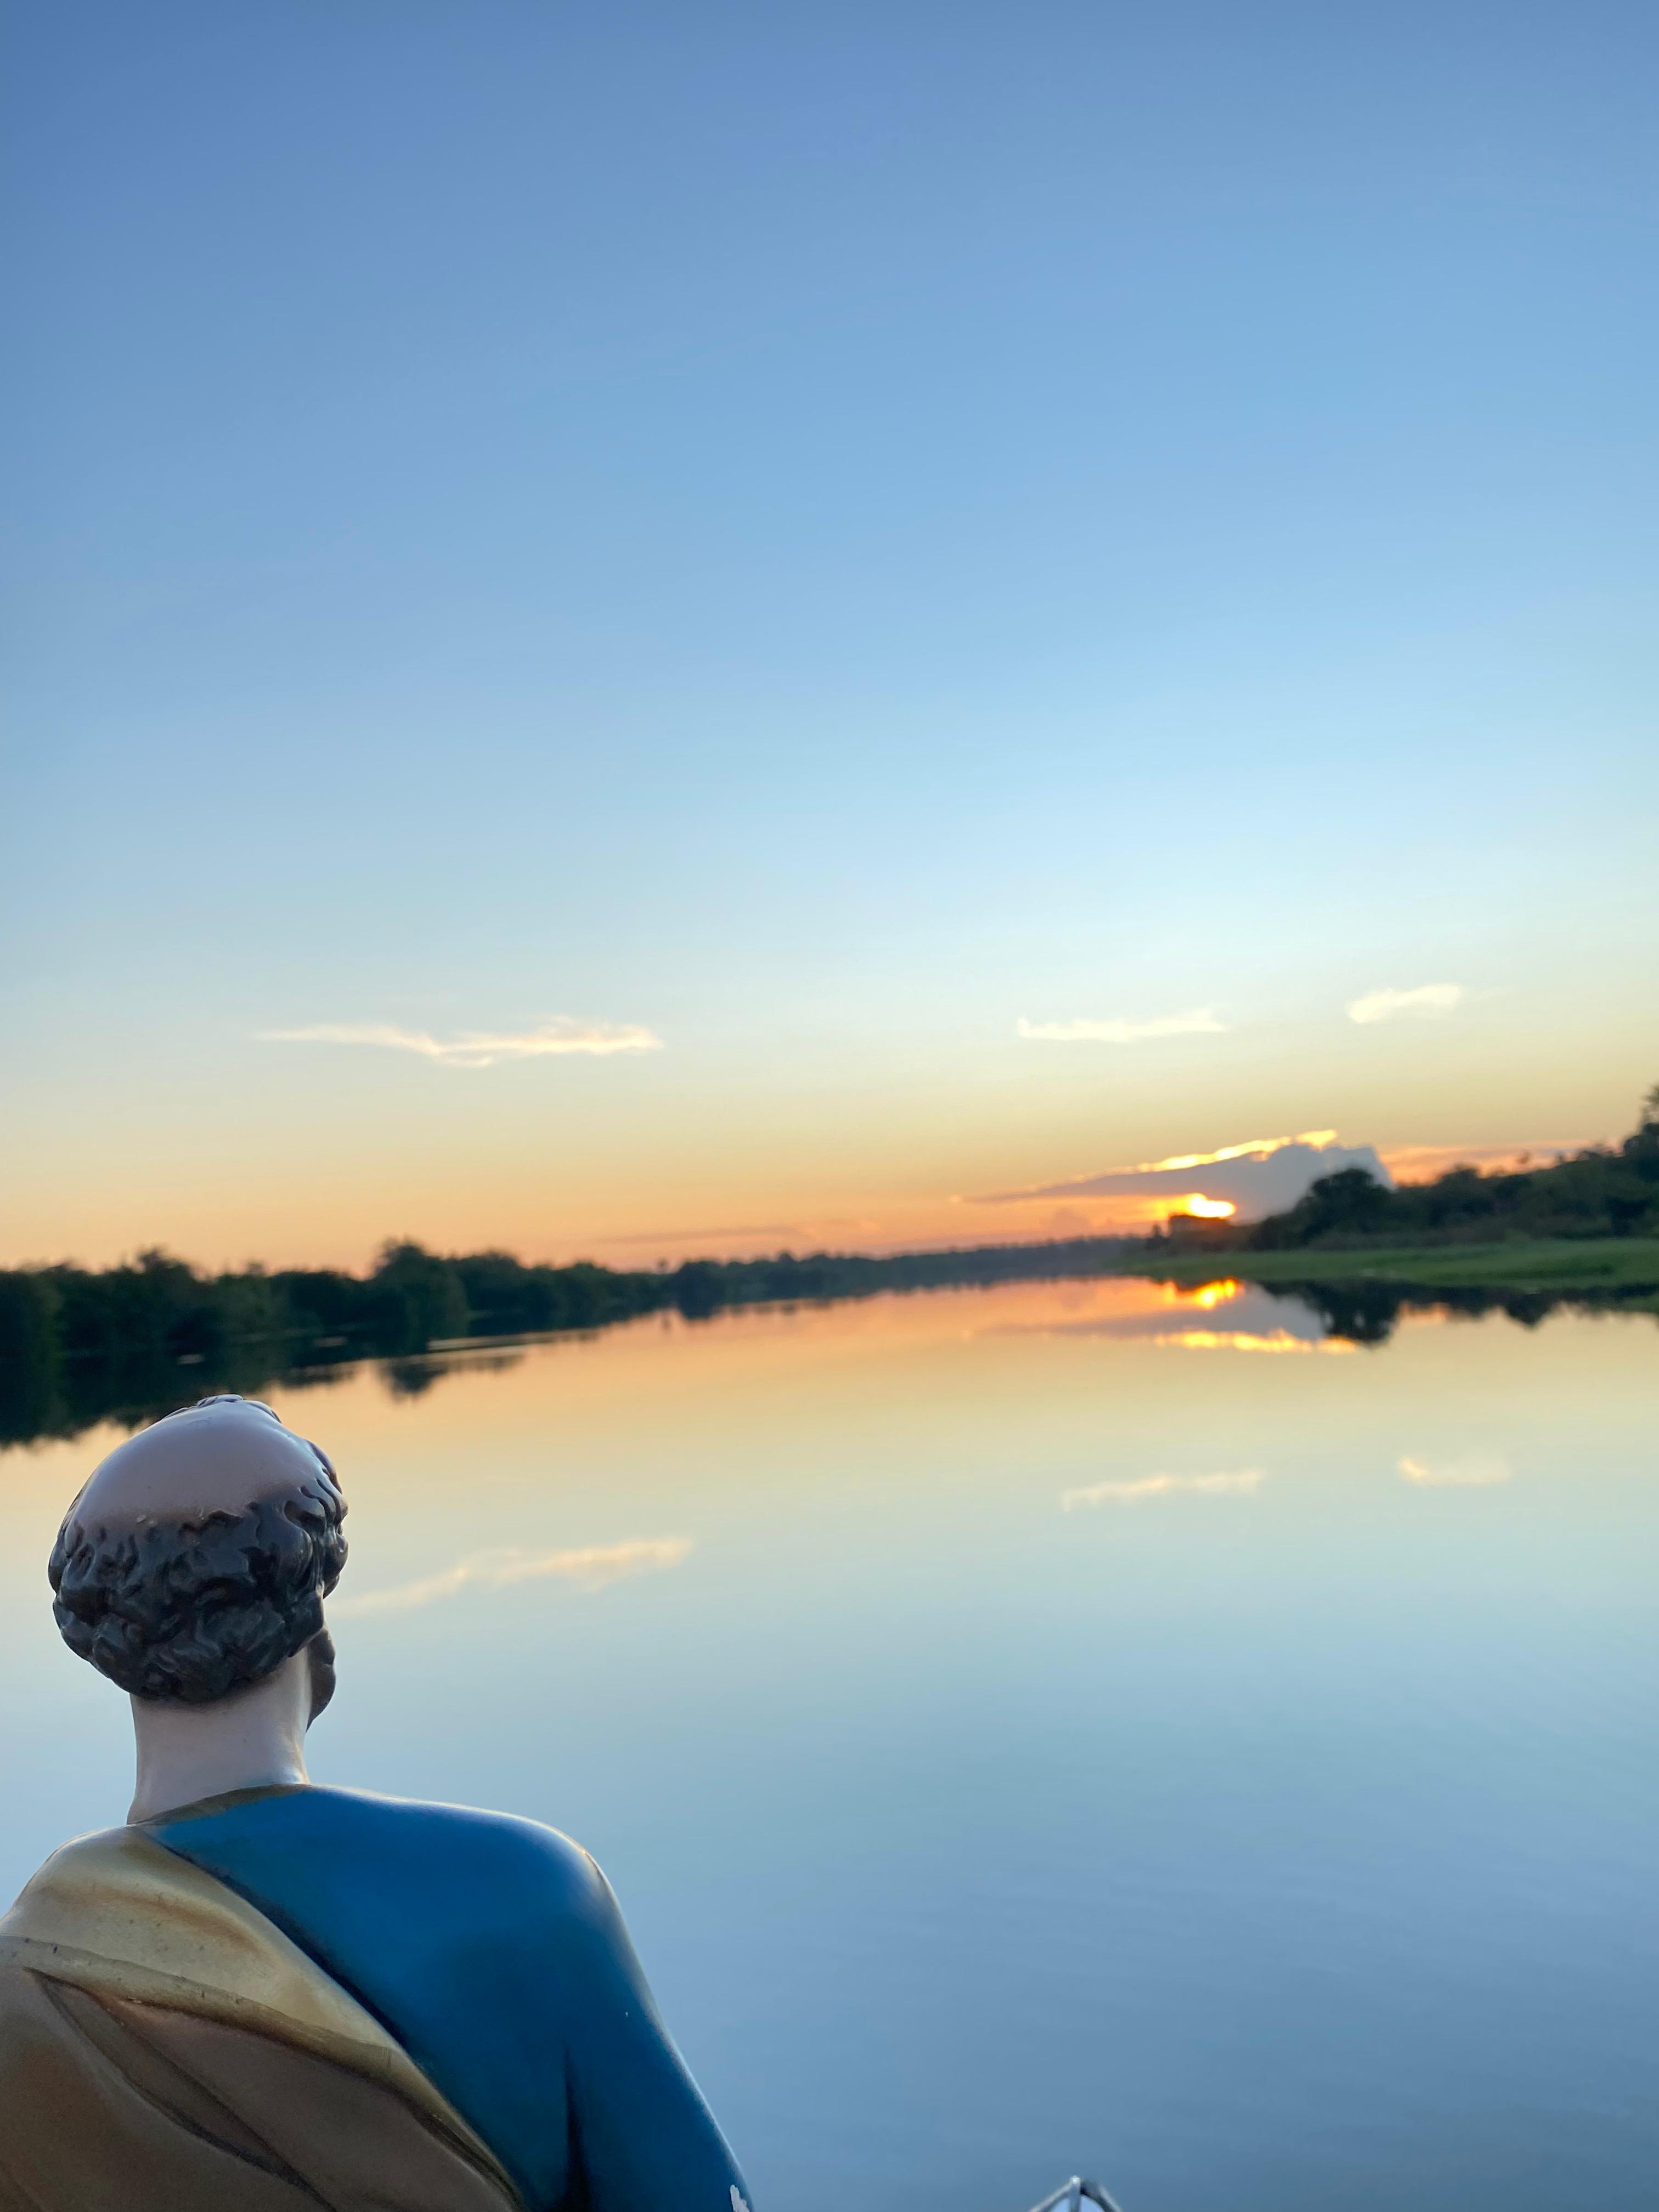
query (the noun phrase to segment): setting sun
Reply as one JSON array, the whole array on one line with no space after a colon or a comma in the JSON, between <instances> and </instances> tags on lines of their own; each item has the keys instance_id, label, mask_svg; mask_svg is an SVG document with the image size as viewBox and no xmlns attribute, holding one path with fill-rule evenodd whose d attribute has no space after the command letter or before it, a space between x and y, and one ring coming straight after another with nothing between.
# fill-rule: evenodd
<instances>
[{"instance_id":1,"label":"setting sun","mask_svg":"<svg viewBox=\"0 0 1659 2212\"><path fill-rule=\"evenodd\" d=\"M1210 1198L1200 1194L1189 1194L1182 1203L1182 1209L1190 1215L1202 1218L1220 1220L1231 1218L1237 1211L1234 1202L1224 1200Z\"/></svg>"}]
</instances>

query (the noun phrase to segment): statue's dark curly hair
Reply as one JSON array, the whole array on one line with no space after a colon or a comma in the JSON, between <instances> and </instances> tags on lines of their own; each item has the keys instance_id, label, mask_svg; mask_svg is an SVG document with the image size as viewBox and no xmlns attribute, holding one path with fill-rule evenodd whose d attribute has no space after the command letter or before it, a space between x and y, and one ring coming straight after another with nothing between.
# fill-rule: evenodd
<instances>
[{"instance_id":1,"label":"statue's dark curly hair","mask_svg":"<svg viewBox=\"0 0 1659 2212\"><path fill-rule=\"evenodd\" d=\"M346 1505L329 1462L313 1444L317 1469L289 1491L238 1512L218 1511L198 1524L158 1523L114 1531L85 1526L73 1506L57 1537L48 1566L58 1626L70 1649L123 1689L143 1698L205 1705L264 1678L313 1638L323 1627L322 1601L337 1583L348 1550L341 1527Z\"/></svg>"}]
</instances>

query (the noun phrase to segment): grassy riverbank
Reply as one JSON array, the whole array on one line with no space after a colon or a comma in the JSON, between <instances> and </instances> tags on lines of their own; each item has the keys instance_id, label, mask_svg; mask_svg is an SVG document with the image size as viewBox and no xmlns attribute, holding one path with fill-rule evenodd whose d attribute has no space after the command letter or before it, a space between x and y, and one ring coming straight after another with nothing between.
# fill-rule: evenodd
<instances>
[{"instance_id":1,"label":"grassy riverbank","mask_svg":"<svg viewBox=\"0 0 1659 2212\"><path fill-rule=\"evenodd\" d=\"M1202 1282L1229 1275L1265 1285L1372 1281L1432 1290L1437 1288L1571 1293L1618 1292L1622 1304L1649 1303L1638 1296L1645 1291L1659 1302L1659 1237L1513 1239L1478 1243L1383 1244L1280 1250L1221 1249L1154 1256L1145 1249L1119 1264L1121 1272L1179 1282Z\"/></svg>"}]
</instances>

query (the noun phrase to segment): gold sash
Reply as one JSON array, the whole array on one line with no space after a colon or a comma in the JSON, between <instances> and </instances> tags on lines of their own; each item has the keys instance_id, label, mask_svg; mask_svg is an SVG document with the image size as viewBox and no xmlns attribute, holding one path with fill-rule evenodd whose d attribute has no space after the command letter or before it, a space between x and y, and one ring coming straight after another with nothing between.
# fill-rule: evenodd
<instances>
[{"instance_id":1,"label":"gold sash","mask_svg":"<svg viewBox=\"0 0 1659 2212\"><path fill-rule=\"evenodd\" d=\"M0 1923L0 2208L9 2212L315 2212L319 2203L340 2212L523 2212L521 2201L497 2160L385 2027L263 1915L220 1882L132 1827L82 1838L52 1856Z\"/></svg>"}]
</instances>

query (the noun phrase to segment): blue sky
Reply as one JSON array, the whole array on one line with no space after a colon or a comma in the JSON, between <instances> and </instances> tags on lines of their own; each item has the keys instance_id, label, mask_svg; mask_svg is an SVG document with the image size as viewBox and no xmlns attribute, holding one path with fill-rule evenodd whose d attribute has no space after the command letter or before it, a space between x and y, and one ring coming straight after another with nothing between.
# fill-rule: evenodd
<instances>
[{"instance_id":1,"label":"blue sky","mask_svg":"<svg viewBox=\"0 0 1659 2212\"><path fill-rule=\"evenodd\" d=\"M1620 1129L1659 1066L1655 1026L1655 17L1638 7L1291 7L85 5L15 10L7 35L15 341L9 392L4 1016L12 1048L0 1192L6 1257L168 1243L201 1256L358 1259L394 1231L557 1253L702 1228L833 1243L1009 1232L956 1200L1316 1126L1393 1148L1565 1141ZM522 1037L550 1021L650 1032L660 1050L528 1054L474 1068L385 1045L269 1042L316 1027ZM1144 1024L1204 1009L1216 1026L1120 1042L1022 1036L1016 1025ZM1455 982L1450 1010L1352 1024L1358 996Z\"/></svg>"}]
</instances>

